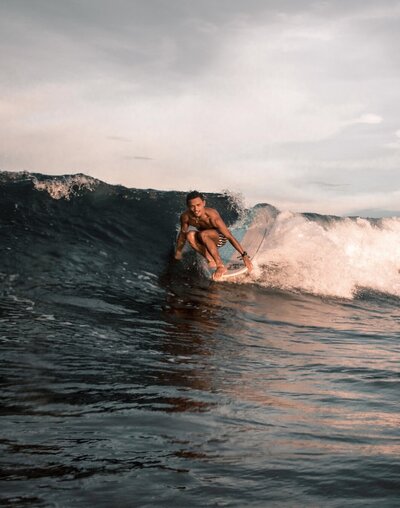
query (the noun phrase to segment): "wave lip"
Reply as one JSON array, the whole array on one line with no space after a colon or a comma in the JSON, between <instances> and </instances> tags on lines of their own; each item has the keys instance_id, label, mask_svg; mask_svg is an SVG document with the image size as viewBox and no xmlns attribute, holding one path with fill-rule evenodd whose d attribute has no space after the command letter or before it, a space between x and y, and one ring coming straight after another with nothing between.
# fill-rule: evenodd
<instances>
[{"instance_id":1,"label":"wave lip","mask_svg":"<svg viewBox=\"0 0 400 508\"><path fill-rule=\"evenodd\" d=\"M57 200L62 199L70 200L73 195L77 195L82 190L94 191L101 181L92 177L81 173L68 175L52 176L44 175L37 173L32 173L25 171L16 172L2 171L0 174L0 183L6 184L9 183L19 183L28 181L32 182L34 189L41 191L46 191L52 198Z\"/></svg>"},{"instance_id":2,"label":"wave lip","mask_svg":"<svg viewBox=\"0 0 400 508\"><path fill-rule=\"evenodd\" d=\"M54 199L62 199L70 200L73 195L84 189L92 192L100 183L100 181L92 177L81 174L76 174L74 175L66 175L50 179L41 179L35 176L32 179L35 189L41 191L47 191L50 196Z\"/></svg>"}]
</instances>

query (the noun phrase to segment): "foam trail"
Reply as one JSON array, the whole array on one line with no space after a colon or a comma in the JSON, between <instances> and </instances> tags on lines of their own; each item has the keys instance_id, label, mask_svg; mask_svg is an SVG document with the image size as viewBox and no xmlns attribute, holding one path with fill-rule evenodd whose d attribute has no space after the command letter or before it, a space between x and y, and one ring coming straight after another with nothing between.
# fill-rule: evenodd
<instances>
[{"instance_id":1,"label":"foam trail","mask_svg":"<svg viewBox=\"0 0 400 508\"><path fill-rule=\"evenodd\" d=\"M329 296L352 298L362 289L370 290L400 296L400 218L371 219L355 218L341 218L325 216L298 214L285 211L278 213L259 252L254 260L255 268L252 281L265 286Z\"/></svg>"}]
</instances>

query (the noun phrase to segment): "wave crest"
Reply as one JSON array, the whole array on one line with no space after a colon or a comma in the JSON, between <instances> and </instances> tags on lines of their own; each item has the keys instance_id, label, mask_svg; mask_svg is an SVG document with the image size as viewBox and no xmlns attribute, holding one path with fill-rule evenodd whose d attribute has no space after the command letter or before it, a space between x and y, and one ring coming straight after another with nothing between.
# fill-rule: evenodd
<instances>
[{"instance_id":1,"label":"wave crest","mask_svg":"<svg viewBox=\"0 0 400 508\"><path fill-rule=\"evenodd\" d=\"M75 195L84 189L93 192L100 182L94 178L81 174L77 174L75 175L68 175L42 180L36 177L32 178L35 189L41 191L46 191L52 198L57 200L62 199L70 200L71 196Z\"/></svg>"},{"instance_id":2,"label":"wave crest","mask_svg":"<svg viewBox=\"0 0 400 508\"><path fill-rule=\"evenodd\" d=\"M284 211L276 215L261 248L254 260L256 266L253 281L263 286L343 298L352 298L365 289L400 297L400 218L382 219L347 218L301 214Z\"/></svg>"}]
</instances>

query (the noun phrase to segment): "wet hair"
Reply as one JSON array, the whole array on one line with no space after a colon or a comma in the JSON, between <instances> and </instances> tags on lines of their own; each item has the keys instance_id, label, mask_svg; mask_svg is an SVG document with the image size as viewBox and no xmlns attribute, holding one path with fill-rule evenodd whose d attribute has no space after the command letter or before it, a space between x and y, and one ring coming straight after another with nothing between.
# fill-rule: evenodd
<instances>
[{"instance_id":1,"label":"wet hair","mask_svg":"<svg viewBox=\"0 0 400 508\"><path fill-rule=\"evenodd\" d=\"M200 198L203 202L205 198L204 198L203 194L195 190L188 193L186 197L186 204L188 205L190 201L196 198Z\"/></svg>"}]
</instances>

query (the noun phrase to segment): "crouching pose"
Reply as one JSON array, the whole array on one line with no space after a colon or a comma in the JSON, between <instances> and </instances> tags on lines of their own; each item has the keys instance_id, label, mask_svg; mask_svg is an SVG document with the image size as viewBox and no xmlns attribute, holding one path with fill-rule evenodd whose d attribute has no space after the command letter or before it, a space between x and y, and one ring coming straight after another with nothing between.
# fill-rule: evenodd
<instances>
[{"instance_id":1,"label":"crouching pose","mask_svg":"<svg viewBox=\"0 0 400 508\"><path fill-rule=\"evenodd\" d=\"M182 257L182 251L187 240L192 248L205 257L210 267L217 269L213 274L214 281L220 279L227 270L219 255L218 248L223 246L228 240L239 253L243 261L249 272L253 269L252 264L249 257L240 244L231 233L216 209L206 207L206 203L203 195L196 191L192 191L186 197L187 210L183 212L180 219L181 227L178 237L175 254L175 259L179 261ZM189 226L194 226L197 230L189 230Z\"/></svg>"}]
</instances>

